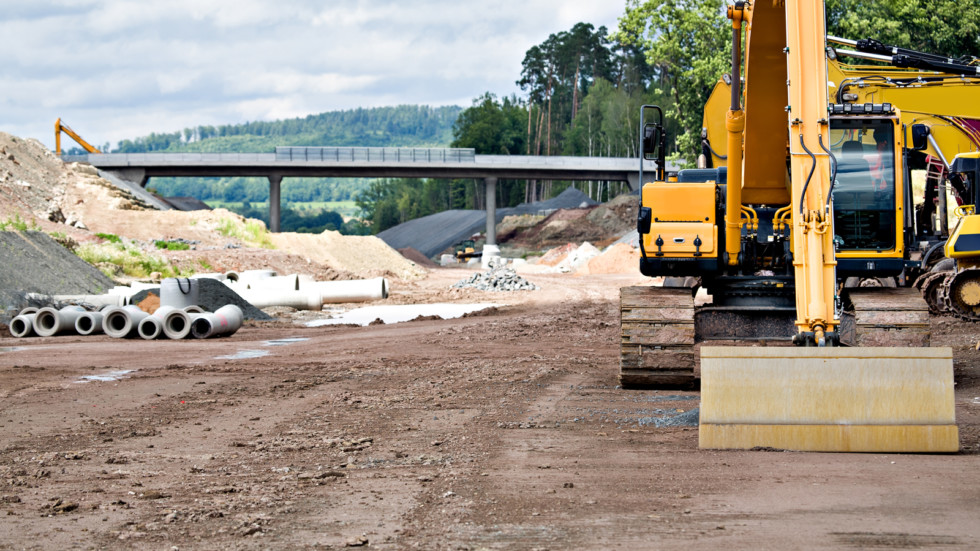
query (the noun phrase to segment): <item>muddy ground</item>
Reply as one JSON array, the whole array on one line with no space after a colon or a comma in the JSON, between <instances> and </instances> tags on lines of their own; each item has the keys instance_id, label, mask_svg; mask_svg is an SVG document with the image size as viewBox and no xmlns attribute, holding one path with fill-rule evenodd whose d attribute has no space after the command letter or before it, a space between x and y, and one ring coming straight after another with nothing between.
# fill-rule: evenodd
<instances>
[{"instance_id":1,"label":"muddy ground","mask_svg":"<svg viewBox=\"0 0 980 551\"><path fill-rule=\"evenodd\" d=\"M957 416L963 451L952 455L852 454L697 450L697 426L657 426L699 406L697 392L618 390L618 288L641 281L633 276L526 275L541 291L501 294L446 289L468 274L462 270L437 270L424 280L394 286L393 302L495 302L500 306L482 316L363 327L304 327L284 323L250 324L230 338L207 341L122 341L104 337L0 338L0 549L275 549L364 547L386 549L734 549L977 548L980 544L980 376L975 326L938 318L933 325L937 342L955 347ZM122 371L117 380L82 379Z\"/></svg>"}]
</instances>

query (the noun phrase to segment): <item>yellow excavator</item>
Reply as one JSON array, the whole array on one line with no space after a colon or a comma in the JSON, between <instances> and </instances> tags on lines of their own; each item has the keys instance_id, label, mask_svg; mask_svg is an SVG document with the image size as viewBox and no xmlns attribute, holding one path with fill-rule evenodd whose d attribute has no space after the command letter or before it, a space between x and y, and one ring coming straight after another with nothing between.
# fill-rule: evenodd
<instances>
[{"instance_id":1,"label":"yellow excavator","mask_svg":"<svg viewBox=\"0 0 980 551\"><path fill-rule=\"evenodd\" d=\"M665 142L662 112L653 105L641 110L642 157L659 161L655 178L643 182L638 220L642 274L653 277L696 278L706 295L691 287L646 286L622 288L621 382L626 386L672 386L696 384L700 373L701 402L699 436L701 448L772 448L823 451L908 452L950 452L958 450L958 432L955 422L951 349L931 347L927 304L913 288L845 288L838 283L846 277L888 277L902 274L906 265L906 231L912 195L903 162L911 130L902 124L902 111L889 103L842 104L829 102L825 6L818 0L763 0L729 5L733 50L729 104L724 119L727 152L723 169L684 169L671 178L663 171ZM745 35L744 75L741 47Z\"/></svg>"},{"instance_id":2,"label":"yellow excavator","mask_svg":"<svg viewBox=\"0 0 980 551\"><path fill-rule=\"evenodd\" d=\"M55 123L55 132L56 154L60 157L62 153L61 146L61 133L64 132L89 153L99 154L101 151L89 143L58 118Z\"/></svg>"},{"instance_id":3,"label":"yellow excavator","mask_svg":"<svg viewBox=\"0 0 980 551\"><path fill-rule=\"evenodd\" d=\"M912 201L906 213L905 241L905 270L895 278L849 278L844 281L848 286L894 284L911 285L920 290L933 314L949 313L975 321L980 320L980 304L975 304L970 289L980 285L980 276L970 273L960 274L956 267L980 259L980 252L971 255L958 252L958 263L943 254L950 234L948 202L963 206L977 203L974 179L968 171L953 170L953 165L968 167L968 161L955 162L957 155L980 152L980 60L969 55L956 59L883 44L873 39L851 40L828 36L827 41L838 46L828 50L829 91L837 104L860 108L867 103L887 103L899 108L902 125L911 130L912 139L903 152L903 167L907 170L922 169L925 173L923 190L907 189ZM700 166L724 166L727 152L723 119L731 86L731 77L725 74L717 83L705 107ZM857 65L840 62L842 56L879 62L885 65ZM839 255L845 259L849 253Z\"/></svg>"}]
</instances>

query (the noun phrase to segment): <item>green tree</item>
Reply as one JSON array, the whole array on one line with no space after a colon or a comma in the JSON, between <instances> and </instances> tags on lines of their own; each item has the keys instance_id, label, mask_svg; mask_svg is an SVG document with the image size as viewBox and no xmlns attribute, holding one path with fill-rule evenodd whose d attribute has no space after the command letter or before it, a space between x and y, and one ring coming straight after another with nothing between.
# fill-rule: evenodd
<instances>
[{"instance_id":1,"label":"green tree","mask_svg":"<svg viewBox=\"0 0 980 551\"><path fill-rule=\"evenodd\" d=\"M828 34L851 39L871 38L887 44L951 57L980 56L980 2L956 0L826 0Z\"/></svg>"},{"instance_id":2,"label":"green tree","mask_svg":"<svg viewBox=\"0 0 980 551\"><path fill-rule=\"evenodd\" d=\"M731 46L730 42L731 28L723 12L725 3L721 0L679 0L672 2L659 2L652 0L627 0L626 11L620 22L620 30L613 36L618 42L637 46L645 50L647 62L651 65L674 101L667 108L665 115L678 121L682 133L676 139L679 156L693 161L700 151L700 133L704 105L717 79L730 68Z\"/></svg>"}]
</instances>

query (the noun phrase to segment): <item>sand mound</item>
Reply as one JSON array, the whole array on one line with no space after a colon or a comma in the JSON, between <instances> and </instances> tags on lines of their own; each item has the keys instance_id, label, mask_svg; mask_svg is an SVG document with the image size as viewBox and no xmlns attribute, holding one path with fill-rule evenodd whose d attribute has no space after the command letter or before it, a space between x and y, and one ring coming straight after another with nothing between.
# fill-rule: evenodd
<instances>
[{"instance_id":1,"label":"sand mound","mask_svg":"<svg viewBox=\"0 0 980 551\"><path fill-rule=\"evenodd\" d=\"M589 260L587 264L582 266L577 273L582 274L624 274L639 273L640 252L625 243L618 243L608 248L601 254Z\"/></svg>"},{"instance_id":2,"label":"sand mound","mask_svg":"<svg viewBox=\"0 0 980 551\"><path fill-rule=\"evenodd\" d=\"M328 230L320 234L283 233L269 234L270 239L279 250L303 256L313 262L324 264L334 269L358 274L363 277L388 275L404 279L416 279L424 276L425 271L404 257L379 238L372 236L343 236L338 232Z\"/></svg>"}]
</instances>

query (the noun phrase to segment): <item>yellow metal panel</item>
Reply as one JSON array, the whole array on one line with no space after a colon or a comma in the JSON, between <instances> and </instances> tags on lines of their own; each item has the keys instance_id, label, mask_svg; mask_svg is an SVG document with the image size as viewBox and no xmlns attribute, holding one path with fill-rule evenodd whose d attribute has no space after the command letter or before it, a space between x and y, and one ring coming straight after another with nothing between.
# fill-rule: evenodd
<instances>
[{"instance_id":1,"label":"yellow metal panel","mask_svg":"<svg viewBox=\"0 0 980 551\"><path fill-rule=\"evenodd\" d=\"M664 241L661 251L668 256L676 256L676 253L691 253L700 252L706 257L715 257L715 242L717 238L717 227L709 223L652 223L650 234L645 235L645 248L648 255L657 251L656 240L659 235ZM696 238L701 238L701 247L695 247L694 242ZM683 256L691 256L691 254L686 254Z\"/></svg>"},{"instance_id":2,"label":"yellow metal panel","mask_svg":"<svg viewBox=\"0 0 980 551\"><path fill-rule=\"evenodd\" d=\"M912 453L955 453L959 450L958 429L955 425L734 425L701 424L699 431L699 447L703 449L749 449L757 447L766 447L804 451L845 452Z\"/></svg>"},{"instance_id":3,"label":"yellow metal panel","mask_svg":"<svg viewBox=\"0 0 980 551\"><path fill-rule=\"evenodd\" d=\"M754 2L746 36L744 109L745 115L742 204L786 205L790 202L785 158L787 145L786 118L787 93L786 88L787 75L786 54L782 51L786 45L786 24L784 7L773 2Z\"/></svg>"},{"instance_id":4,"label":"yellow metal panel","mask_svg":"<svg viewBox=\"0 0 980 551\"><path fill-rule=\"evenodd\" d=\"M975 250L975 246L971 243L978 243L978 238L980 238L980 215L972 215L961 218L958 222L953 233L948 240L945 246L945 253L947 257L956 259L973 258L980 256L980 250Z\"/></svg>"},{"instance_id":5,"label":"yellow metal panel","mask_svg":"<svg viewBox=\"0 0 980 551\"><path fill-rule=\"evenodd\" d=\"M701 222L714 223L716 205L715 184L710 182L702 183L682 183L658 182L643 186L642 205L652 208L653 222Z\"/></svg>"}]
</instances>

